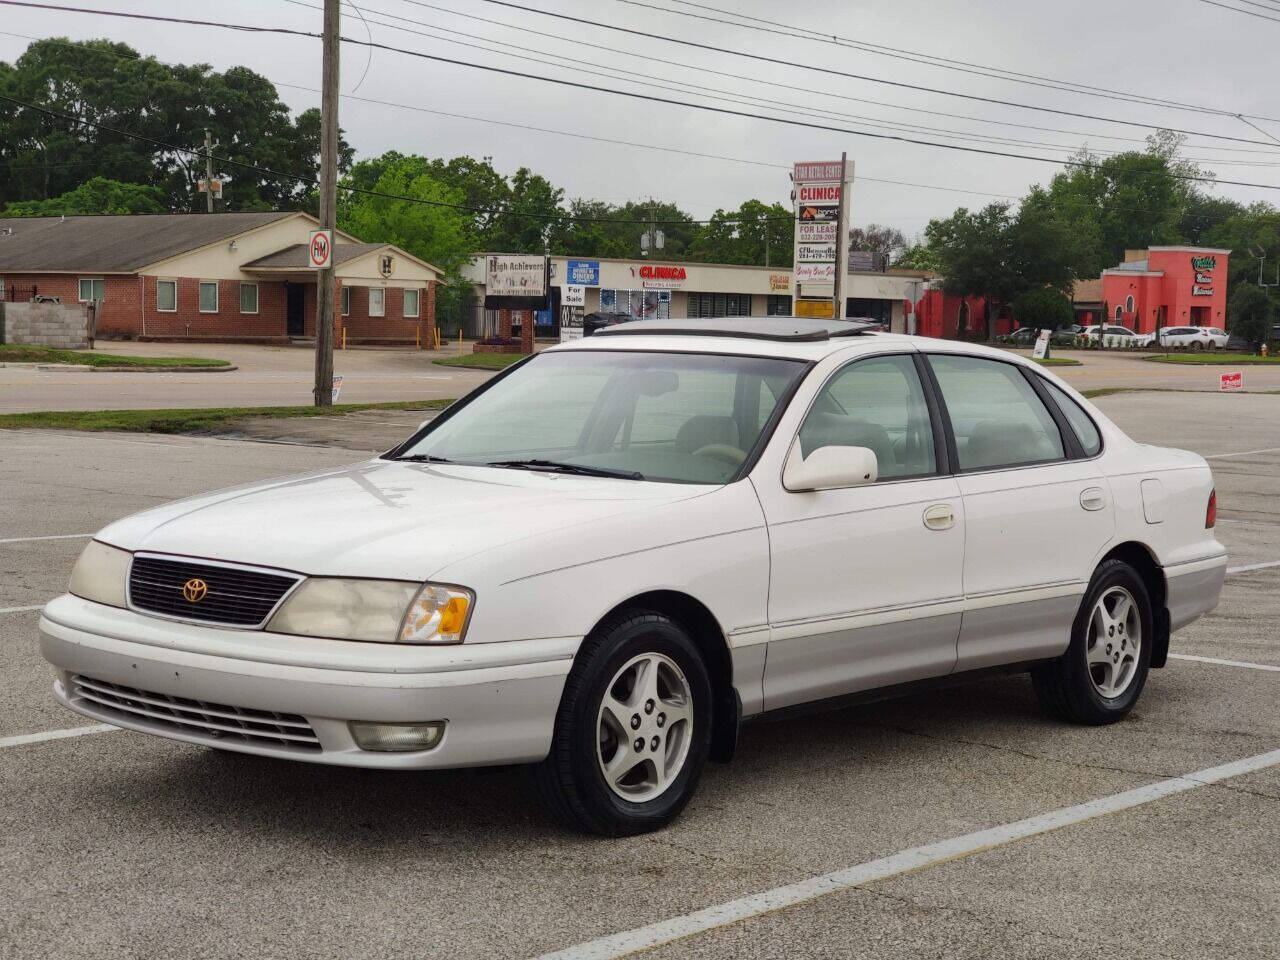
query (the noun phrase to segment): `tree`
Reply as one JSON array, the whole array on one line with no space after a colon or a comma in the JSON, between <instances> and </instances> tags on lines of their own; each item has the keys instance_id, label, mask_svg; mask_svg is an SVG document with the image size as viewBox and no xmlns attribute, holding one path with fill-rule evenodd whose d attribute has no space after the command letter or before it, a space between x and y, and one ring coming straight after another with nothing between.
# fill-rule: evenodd
<instances>
[{"instance_id":1,"label":"tree","mask_svg":"<svg viewBox=\"0 0 1280 960\"><path fill-rule=\"evenodd\" d=\"M908 246L903 251L893 262L893 266L905 269L939 271L941 267L937 252L926 243L916 243Z\"/></svg>"},{"instance_id":2,"label":"tree","mask_svg":"<svg viewBox=\"0 0 1280 960\"><path fill-rule=\"evenodd\" d=\"M707 262L789 267L792 263L794 247L794 214L778 203L767 204L757 199L751 199L742 203L737 210L729 211L718 209L708 222L699 226L689 253L691 259Z\"/></svg>"},{"instance_id":3,"label":"tree","mask_svg":"<svg viewBox=\"0 0 1280 960\"><path fill-rule=\"evenodd\" d=\"M855 227L848 230L849 250L868 251L875 253L883 264L892 263L895 255L907 249L907 242L902 232L892 227L871 223L866 228Z\"/></svg>"},{"instance_id":4,"label":"tree","mask_svg":"<svg viewBox=\"0 0 1280 960\"><path fill-rule=\"evenodd\" d=\"M1039 328L1056 329L1070 325L1074 322L1074 312L1071 300L1059 290L1047 286L1031 288L1022 292L1014 301L1013 314L1019 325Z\"/></svg>"},{"instance_id":5,"label":"tree","mask_svg":"<svg viewBox=\"0 0 1280 960\"><path fill-rule=\"evenodd\" d=\"M510 197L505 209L496 217L491 229L493 239L501 244L500 249L516 253L543 253L560 246L567 229L566 213L561 206L565 192L528 168L521 166L510 180Z\"/></svg>"},{"instance_id":6,"label":"tree","mask_svg":"<svg viewBox=\"0 0 1280 960\"><path fill-rule=\"evenodd\" d=\"M1270 339L1272 325L1276 312L1274 301L1266 289L1253 284L1242 284L1232 295L1229 307L1229 322L1231 331L1251 344L1258 344Z\"/></svg>"},{"instance_id":7,"label":"tree","mask_svg":"<svg viewBox=\"0 0 1280 960\"><path fill-rule=\"evenodd\" d=\"M137 184L123 183L102 177L96 177L55 198L12 203L3 208L3 217L26 217L119 214L153 214L166 212L161 191L158 187Z\"/></svg>"}]
</instances>

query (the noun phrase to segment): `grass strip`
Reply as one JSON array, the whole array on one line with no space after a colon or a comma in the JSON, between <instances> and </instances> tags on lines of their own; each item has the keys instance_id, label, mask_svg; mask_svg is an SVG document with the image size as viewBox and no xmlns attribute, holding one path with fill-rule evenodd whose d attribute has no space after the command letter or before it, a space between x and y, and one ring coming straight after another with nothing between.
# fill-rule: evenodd
<instances>
[{"instance_id":1,"label":"grass strip","mask_svg":"<svg viewBox=\"0 0 1280 960\"><path fill-rule=\"evenodd\" d=\"M181 409L79 411L51 411L0 415L0 429L54 429L84 431L120 431L171 434L193 433L211 430L232 421L255 417L286 418L339 415L367 410L433 410L448 407L452 399L353 404L337 404L326 407L304 406L204 408Z\"/></svg>"},{"instance_id":2,"label":"grass strip","mask_svg":"<svg viewBox=\"0 0 1280 960\"><path fill-rule=\"evenodd\" d=\"M1163 363L1201 365L1263 365L1280 363L1280 356L1263 356L1252 354L1203 352L1199 353L1184 353L1168 354L1144 357L1146 361Z\"/></svg>"},{"instance_id":3,"label":"grass strip","mask_svg":"<svg viewBox=\"0 0 1280 960\"><path fill-rule=\"evenodd\" d=\"M462 355L436 359L432 362L439 365L484 370L502 370L525 358L525 354L507 354L473 353Z\"/></svg>"},{"instance_id":4,"label":"grass strip","mask_svg":"<svg viewBox=\"0 0 1280 960\"><path fill-rule=\"evenodd\" d=\"M131 356L105 354L88 351L52 348L37 345L15 344L0 344L0 362L82 365L96 367L200 367L205 368L230 366L229 361L210 358Z\"/></svg>"}]
</instances>

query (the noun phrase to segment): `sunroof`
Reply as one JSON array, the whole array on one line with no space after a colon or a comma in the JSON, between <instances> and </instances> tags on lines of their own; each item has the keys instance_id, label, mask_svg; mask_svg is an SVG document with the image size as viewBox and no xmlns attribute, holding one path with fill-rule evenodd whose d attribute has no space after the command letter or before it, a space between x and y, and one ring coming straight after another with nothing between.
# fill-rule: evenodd
<instances>
[{"instance_id":1,"label":"sunroof","mask_svg":"<svg viewBox=\"0 0 1280 960\"><path fill-rule=\"evenodd\" d=\"M863 321L813 320L803 318L763 317L759 318L727 318L707 320L638 320L609 326L597 330L592 336L624 336L643 335L666 336L708 336L792 342L816 342L838 337L861 335L877 327L875 323Z\"/></svg>"}]
</instances>

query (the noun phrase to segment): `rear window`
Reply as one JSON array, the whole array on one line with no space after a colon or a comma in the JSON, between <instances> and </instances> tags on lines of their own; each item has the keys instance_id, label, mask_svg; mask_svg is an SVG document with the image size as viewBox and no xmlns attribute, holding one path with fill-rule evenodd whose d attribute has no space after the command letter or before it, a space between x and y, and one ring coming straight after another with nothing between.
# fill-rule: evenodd
<instances>
[{"instance_id":1,"label":"rear window","mask_svg":"<svg viewBox=\"0 0 1280 960\"><path fill-rule=\"evenodd\" d=\"M1041 378L1055 402L1068 421L1081 447L1087 456L1094 456L1101 451L1102 443L1100 433L1091 418L1075 400L1059 387L1045 378Z\"/></svg>"}]
</instances>

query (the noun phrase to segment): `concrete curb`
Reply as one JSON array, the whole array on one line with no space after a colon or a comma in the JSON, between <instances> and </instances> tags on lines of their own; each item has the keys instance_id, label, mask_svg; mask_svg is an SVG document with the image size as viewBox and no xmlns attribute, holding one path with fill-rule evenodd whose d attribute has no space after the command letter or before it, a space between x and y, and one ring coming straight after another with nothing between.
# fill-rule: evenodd
<instances>
[{"instance_id":1,"label":"concrete curb","mask_svg":"<svg viewBox=\"0 0 1280 960\"><path fill-rule=\"evenodd\" d=\"M43 372L80 372L135 373L139 372L148 373L222 373L234 371L239 368L235 365L213 367L203 366L98 366L78 364L48 364L20 362L0 362L0 368L31 369Z\"/></svg>"}]
</instances>

